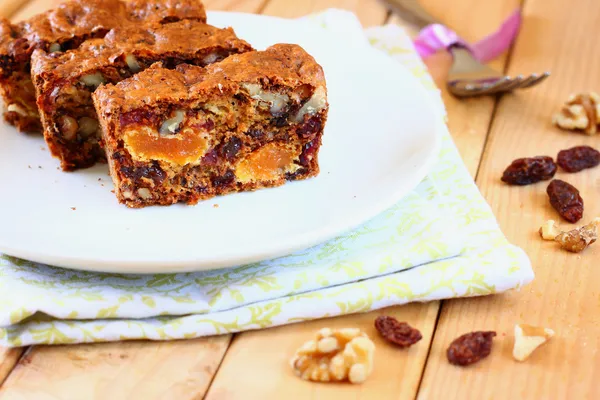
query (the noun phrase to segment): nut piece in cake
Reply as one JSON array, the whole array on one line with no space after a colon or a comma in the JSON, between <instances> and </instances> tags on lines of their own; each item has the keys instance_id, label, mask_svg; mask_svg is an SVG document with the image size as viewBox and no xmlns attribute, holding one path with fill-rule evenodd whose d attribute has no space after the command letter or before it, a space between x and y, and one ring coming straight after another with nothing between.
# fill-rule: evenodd
<instances>
[{"instance_id":1,"label":"nut piece in cake","mask_svg":"<svg viewBox=\"0 0 600 400\"><path fill-rule=\"evenodd\" d=\"M540 346L549 340L555 334L553 330L548 328L536 327L524 324L515 325L514 333L515 341L513 351L513 356L516 361L524 361Z\"/></svg>"},{"instance_id":2,"label":"nut piece in cake","mask_svg":"<svg viewBox=\"0 0 600 400\"><path fill-rule=\"evenodd\" d=\"M336 330L324 328L317 332L316 338L307 342L297 350L291 361L291 365L295 374L303 379L318 382L331 382L348 381L352 383L363 383L372 372L374 361L375 346L368 336L357 328L348 328Z\"/></svg>"},{"instance_id":3,"label":"nut piece in cake","mask_svg":"<svg viewBox=\"0 0 600 400\"><path fill-rule=\"evenodd\" d=\"M76 48L87 39L103 37L110 29L130 24L147 23L156 23L165 24L185 19L189 19L206 22L206 12L200 0L136 0L127 2L119 0L75 0L64 3L53 9L16 24L12 24L4 18L0 18L0 89L6 109L4 115L5 120L22 131L38 131L41 127L36 105L35 92L30 75L30 58L35 49L40 49L50 53L54 53Z\"/></svg>"},{"instance_id":4,"label":"nut piece in cake","mask_svg":"<svg viewBox=\"0 0 600 400\"><path fill-rule=\"evenodd\" d=\"M48 53L37 49L32 56L32 75L37 94L37 102L42 120L45 139L52 154L59 159L63 170L70 170L87 167L106 158L100 144L100 130L91 95L101 84L116 83L133 75L160 61L167 67L172 68L183 62L202 66L221 60L232 54L253 50L250 45L237 37L232 29L219 29L191 19L166 24L147 24L131 25L111 30L103 39L91 39L85 42L77 49L58 53Z\"/></svg>"},{"instance_id":5,"label":"nut piece in cake","mask_svg":"<svg viewBox=\"0 0 600 400\"><path fill-rule=\"evenodd\" d=\"M565 104L558 113L553 116L553 123L563 129L581 131L589 135L593 135L597 133L600 125L600 95L594 92L571 95Z\"/></svg>"},{"instance_id":6,"label":"nut piece in cake","mask_svg":"<svg viewBox=\"0 0 600 400\"><path fill-rule=\"evenodd\" d=\"M304 179L315 176L319 173L318 154L328 111L326 83L322 69L300 46L280 44L266 50L233 55L222 61L204 68L181 64L172 70L156 65L116 85L103 85L92 94L101 125L103 140L118 200L128 206L166 205L181 202L190 204L219 195L282 185L287 181Z\"/></svg>"}]
</instances>

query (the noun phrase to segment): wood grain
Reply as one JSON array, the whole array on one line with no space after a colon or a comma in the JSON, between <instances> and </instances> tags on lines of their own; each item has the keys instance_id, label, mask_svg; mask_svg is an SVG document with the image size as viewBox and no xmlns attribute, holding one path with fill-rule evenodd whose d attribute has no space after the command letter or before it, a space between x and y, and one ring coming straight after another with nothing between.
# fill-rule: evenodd
<instances>
[{"instance_id":1,"label":"wood grain","mask_svg":"<svg viewBox=\"0 0 600 400\"><path fill-rule=\"evenodd\" d=\"M448 54L444 52L427 61L437 79L438 84L442 89L442 96L447 109L449 118L448 123L449 129L462 157L472 176L476 174L496 103L496 98L492 96L460 100L451 95L445 88L445 76L451 60ZM424 7L443 23L455 30L468 41L476 41L493 32L506 17L516 8L520 6L520 0L497 0L484 2L467 0L449 2L445 0L422 0ZM407 26L409 32L415 34L419 31L414 26L408 25L401 17L394 15L389 22ZM500 71L504 70L507 59L507 53L490 63L493 67Z\"/></svg>"},{"instance_id":2,"label":"wood grain","mask_svg":"<svg viewBox=\"0 0 600 400\"><path fill-rule=\"evenodd\" d=\"M10 18L15 12L16 11L25 4L26 4L27 0L3 0L0 4L0 16L4 17L5 18Z\"/></svg>"},{"instance_id":3,"label":"wood grain","mask_svg":"<svg viewBox=\"0 0 600 400\"><path fill-rule=\"evenodd\" d=\"M0 386L11 372L25 349L19 348L15 348L11 349L0 347Z\"/></svg>"},{"instance_id":4,"label":"wood grain","mask_svg":"<svg viewBox=\"0 0 600 400\"><path fill-rule=\"evenodd\" d=\"M278 0L270 0L264 9L263 14L289 18L296 18L304 16L308 14L326 10L330 8L335 8L347 10L354 12L364 26L380 25L386 20L388 13L384 6L377 0L306 0L300 1Z\"/></svg>"},{"instance_id":5,"label":"wood grain","mask_svg":"<svg viewBox=\"0 0 600 400\"><path fill-rule=\"evenodd\" d=\"M269 0L204 0L203 2L205 6L208 11L214 10L225 11L231 11L253 13L258 13L262 10Z\"/></svg>"},{"instance_id":6,"label":"wood grain","mask_svg":"<svg viewBox=\"0 0 600 400\"><path fill-rule=\"evenodd\" d=\"M61 0L31 0L25 1L25 5L21 8L13 15L11 19L15 21L19 21L27 19L35 15L45 11L54 7L62 2Z\"/></svg>"},{"instance_id":7,"label":"wood grain","mask_svg":"<svg viewBox=\"0 0 600 400\"><path fill-rule=\"evenodd\" d=\"M340 398L363 399L403 399L414 398L428 350L435 323L438 306L434 303L427 304L413 304L402 307L395 307L369 313L314 321L237 335L231 345L206 398L207 400L254 399L335 399ZM339 328L350 327L360 327L376 344L376 361L375 368L370 378L364 384L357 386L345 384L317 384L304 381L295 376L288 362L295 350L308 340L313 339L316 331L323 327ZM379 315L391 315L414 326L418 326L423 335L423 339L411 348L404 350L389 344L382 339L374 328L374 319Z\"/></svg>"},{"instance_id":8,"label":"wood grain","mask_svg":"<svg viewBox=\"0 0 600 400\"><path fill-rule=\"evenodd\" d=\"M509 71L513 73L525 73L550 69L554 75L546 83L534 89L504 96L498 107L477 182L496 215L509 240L525 249L532 260L536 276L535 282L519 292L478 299L445 301L419 397L423 399L435 398L460 399L475 398L598 399L600 394L600 290L597 283L600 279L600 246L596 245L578 256L559 250L554 243L541 241L536 231L546 219L561 219L549 205L545 191L547 182L521 188L509 187L498 181L504 168L516 157L543 155L555 156L560 149L585 144L600 148L599 136L590 137L561 131L551 125L551 115L571 92L599 90L600 43L584 39L592 32L596 32L600 23L600 3L594 0L579 0L576 5L582 12L573 13L568 4L560 0L527 0L524 25L515 47ZM465 369L450 366L444 358L445 348L452 339L463 333L476 329L494 329L499 333L492 356L478 365ZM520 322L551 327L558 333L545 347L540 349L525 363L517 363L511 359L513 325ZM600 168L575 174L558 173L557 177L572 183L580 189L586 202L585 222L600 215Z\"/></svg>"},{"instance_id":9,"label":"wood grain","mask_svg":"<svg viewBox=\"0 0 600 400\"><path fill-rule=\"evenodd\" d=\"M84 400L175 399L179 400L198 399L203 397L228 346L231 336L226 335L194 340L156 343L146 342L109 343L88 345L62 346L41 346L33 348L21 358L13 372L0 389L0 399L5 400L13 399L34 400L58 399L63 400Z\"/></svg>"}]
</instances>

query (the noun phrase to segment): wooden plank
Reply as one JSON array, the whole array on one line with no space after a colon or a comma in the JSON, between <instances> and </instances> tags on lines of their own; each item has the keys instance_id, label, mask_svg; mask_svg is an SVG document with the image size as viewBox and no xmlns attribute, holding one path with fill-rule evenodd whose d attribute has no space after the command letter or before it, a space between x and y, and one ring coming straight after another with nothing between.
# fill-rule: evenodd
<instances>
[{"instance_id":1,"label":"wooden plank","mask_svg":"<svg viewBox=\"0 0 600 400\"><path fill-rule=\"evenodd\" d=\"M310 0L300 1L278 0L271 0L263 10L263 14L289 18L296 18L331 8L336 8L348 10L354 12L358 17L364 26L381 25L387 18L387 11L378 0Z\"/></svg>"},{"instance_id":2,"label":"wooden plank","mask_svg":"<svg viewBox=\"0 0 600 400\"><path fill-rule=\"evenodd\" d=\"M559 150L575 145L587 144L599 148L598 137L590 137L561 131L551 125L551 116L571 92L597 90L600 86L599 59L600 43L586 39L598 30L600 5L596 0L580 0L575 8L560 0L527 0L525 7L525 23L513 53L509 72L525 73L550 69L554 75L539 87L503 97L496 114L477 183L499 219L500 224L510 241L524 248L532 260L536 275L534 283L517 292L485 298L445 302L422 384L419 398L465 399L470 398L600 399L600 291L597 284L600 280L600 248L597 244L579 255L567 253L556 248L554 243L542 242L536 231L546 219L561 219L549 205L545 191L547 182L521 188L505 186L499 179L503 170L514 158L545 154L555 157ZM470 368L462 369L449 365L443 354L450 341L462 333L480 329L493 329L499 333L491 358ZM540 349L525 363L517 363L511 359L513 325L520 322L551 327L558 333L544 348ZM586 203L585 221L600 215L599 192L600 168L575 174L558 173L557 177L569 181L579 188Z\"/></svg>"},{"instance_id":3,"label":"wooden plank","mask_svg":"<svg viewBox=\"0 0 600 400\"><path fill-rule=\"evenodd\" d=\"M0 387L8 375L9 375L24 351L24 349L20 348L15 348L11 349L2 347L0 347Z\"/></svg>"},{"instance_id":4,"label":"wooden plank","mask_svg":"<svg viewBox=\"0 0 600 400\"><path fill-rule=\"evenodd\" d=\"M206 400L253 399L334 399L341 398L364 399L382 399L413 398L415 393L427 354L435 323L438 308L436 302L427 304L413 304L402 307L395 307L370 313L314 321L237 335L230 347L219 371L207 395ZM348 327L359 327L370 336L376 345L376 363L371 377L364 384L357 386L342 384L317 384L301 380L295 376L288 362L296 350L306 341L312 339L316 331L323 327L339 328ZM424 338L416 345L407 350L403 350L386 343L378 334L374 327L374 319L379 315L392 315L413 325L418 324Z\"/></svg>"},{"instance_id":5,"label":"wooden plank","mask_svg":"<svg viewBox=\"0 0 600 400\"><path fill-rule=\"evenodd\" d=\"M9 18L20 8L26 4L28 0L3 0L0 4L0 16L5 18Z\"/></svg>"},{"instance_id":6,"label":"wooden plank","mask_svg":"<svg viewBox=\"0 0 600 400\"><path fill-rule=\"evenodd\" d=\"M106 343L102 344L67 346L42 346L33 348L23 356L12 373L0 389L0 399L19 399L28 400L62 399L93 400L108 399L115 400L171 398L181 400L203 398L215 372L219 365L231 339L231 334L193 340L157 343L148 342Z\"/></svg>"},{"instance_id":7,"label":"wooden plank","mask_svg":"<svg viewBox=\"0 0 600 400\"><path fill-rule=\"evenodd\" d=\"M35 15L45 11L54 7L62 2L61 0L29 0L26 5L21 8L12 16L12 20L19 21L27 19Z\"/></svg>"},{"instance_id":8,"label":"wooden plank","mask_svg":"<svg viewBox=\"0 0 600 400\"><path fill-rule=\"evenodd\" d=\"M203 2L205 6L208 11L214 10L225 11L231 11L253 13L259 13L262 9L267 4L269 0L204 0Z\"/></svg>"},{"instance_id":9,"label":"wooden plank","mask_svg":"<svg viewBox=\"0 0 600 400\"><path fill-rule=\"evenodd\" d=\"M445 87L446 74L451 62L451 58L447 52L442 52L425 61L438 79L438 86L442 88L442 96L447 109L449 118L448 123L449 129L463 159L472 175L476 174L496 101L495 97L486 97L460 100L449 94ZM449 2L445 0L422 0L422 4L435 17L455 31L468 41L474 42L493 32L499 25L515 8L519 7L520 0L497 0L484 2L467 0ZM393 15L389 22L406 26L409 33L416 34L419 30L405 22L401 16ZM490 65L502 72L508 56L505 54L492 62Z\"/></svg>"}]
</instances>

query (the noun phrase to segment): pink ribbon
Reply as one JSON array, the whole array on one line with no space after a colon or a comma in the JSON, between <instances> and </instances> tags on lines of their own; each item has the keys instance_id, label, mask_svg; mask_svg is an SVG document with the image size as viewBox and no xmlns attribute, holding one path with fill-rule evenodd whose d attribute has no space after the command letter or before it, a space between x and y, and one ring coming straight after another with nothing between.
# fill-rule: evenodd
<instances>
[{"instance_id":1,"label":"pink ribbon","mask_svg":"<svg viewBox=\"0 0 600 400\"><path fill-rule=\"evenodd\" d=\"M442 49L447 49L453 46L458 45L469 49L475 57L482 62L487 62L497 57L508 49L518 34L522 19L520 7L505 20L497 31L491 34L475 44L470 44L459 37L456 33L445 26L438 24L429 25L421 30L414 42L415 47L422 58L427 57Z\"/></svg>"}]
</instances>

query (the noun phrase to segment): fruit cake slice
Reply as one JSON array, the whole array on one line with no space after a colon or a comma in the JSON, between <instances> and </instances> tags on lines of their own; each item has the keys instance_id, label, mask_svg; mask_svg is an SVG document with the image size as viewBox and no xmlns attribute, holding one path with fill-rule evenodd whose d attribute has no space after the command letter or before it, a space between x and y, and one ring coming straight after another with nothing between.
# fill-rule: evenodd
<instances>
[{"instance_id":1,"label":"fruit cake slice","mask_svg":"<svg viewBox=\"0 0 600 400\"><path fill-rule=\"evenodd\" d=\"M319 173L318 153L328 112L326 84L322 68L300 46L279 44L262 51L251 52L232 56L221 62L204 68L181 64L172 71L156 65L116 85L103 85L92 95L102 128L103 139L118 200L130 207L171 204L181 202L192 204L217 195L282 185L288 180L299 180L315 176Z\"/></svg>"},{"instance_id":2,"label":"fruit cake slice","mask_svg":"<svg viewBox=\"0 0 600 400\"><path fill-rule=\"evenodd\" d=\"M34 50L40 49L50 52L63 51L76 48L86 39L103 37L110 29L128 24L147 23L168 23L184 19L190 19L206 22L206 14L203 4L198 0L135 0L126 2L119 0L76 0L61 4L56 8L16 24L12 24L4 18L0 18L0 89L6 109L4 115L5 120L22 131L39 131L41 127L36 105L34 88L30 78L30 57Z\"/></svg>"},{"instance_id":3,"label":"fruit cake slice","mask_svg":"<svg viewBox=\"0 0 600 400\"><path fill-rule=\"evenodd\" d=\"M232 29L220 29L197 21L185 20L164 25L159 24L130 26L114 29L102 39L89 39L77 49L61 53L48 53L37 49L32 56L32 76L37 94L37 101L42 121L45 139L52 154L60 160L64 171L87 167L105 159L105 153L101 147L99 125L90 94L101 84L119 82L145 69L156 62L161 61L165 67L173 68L182 62L203 66L223 59L232 54L253 50L250 45L237 37Z\"/></svg>"}]
</instances>

